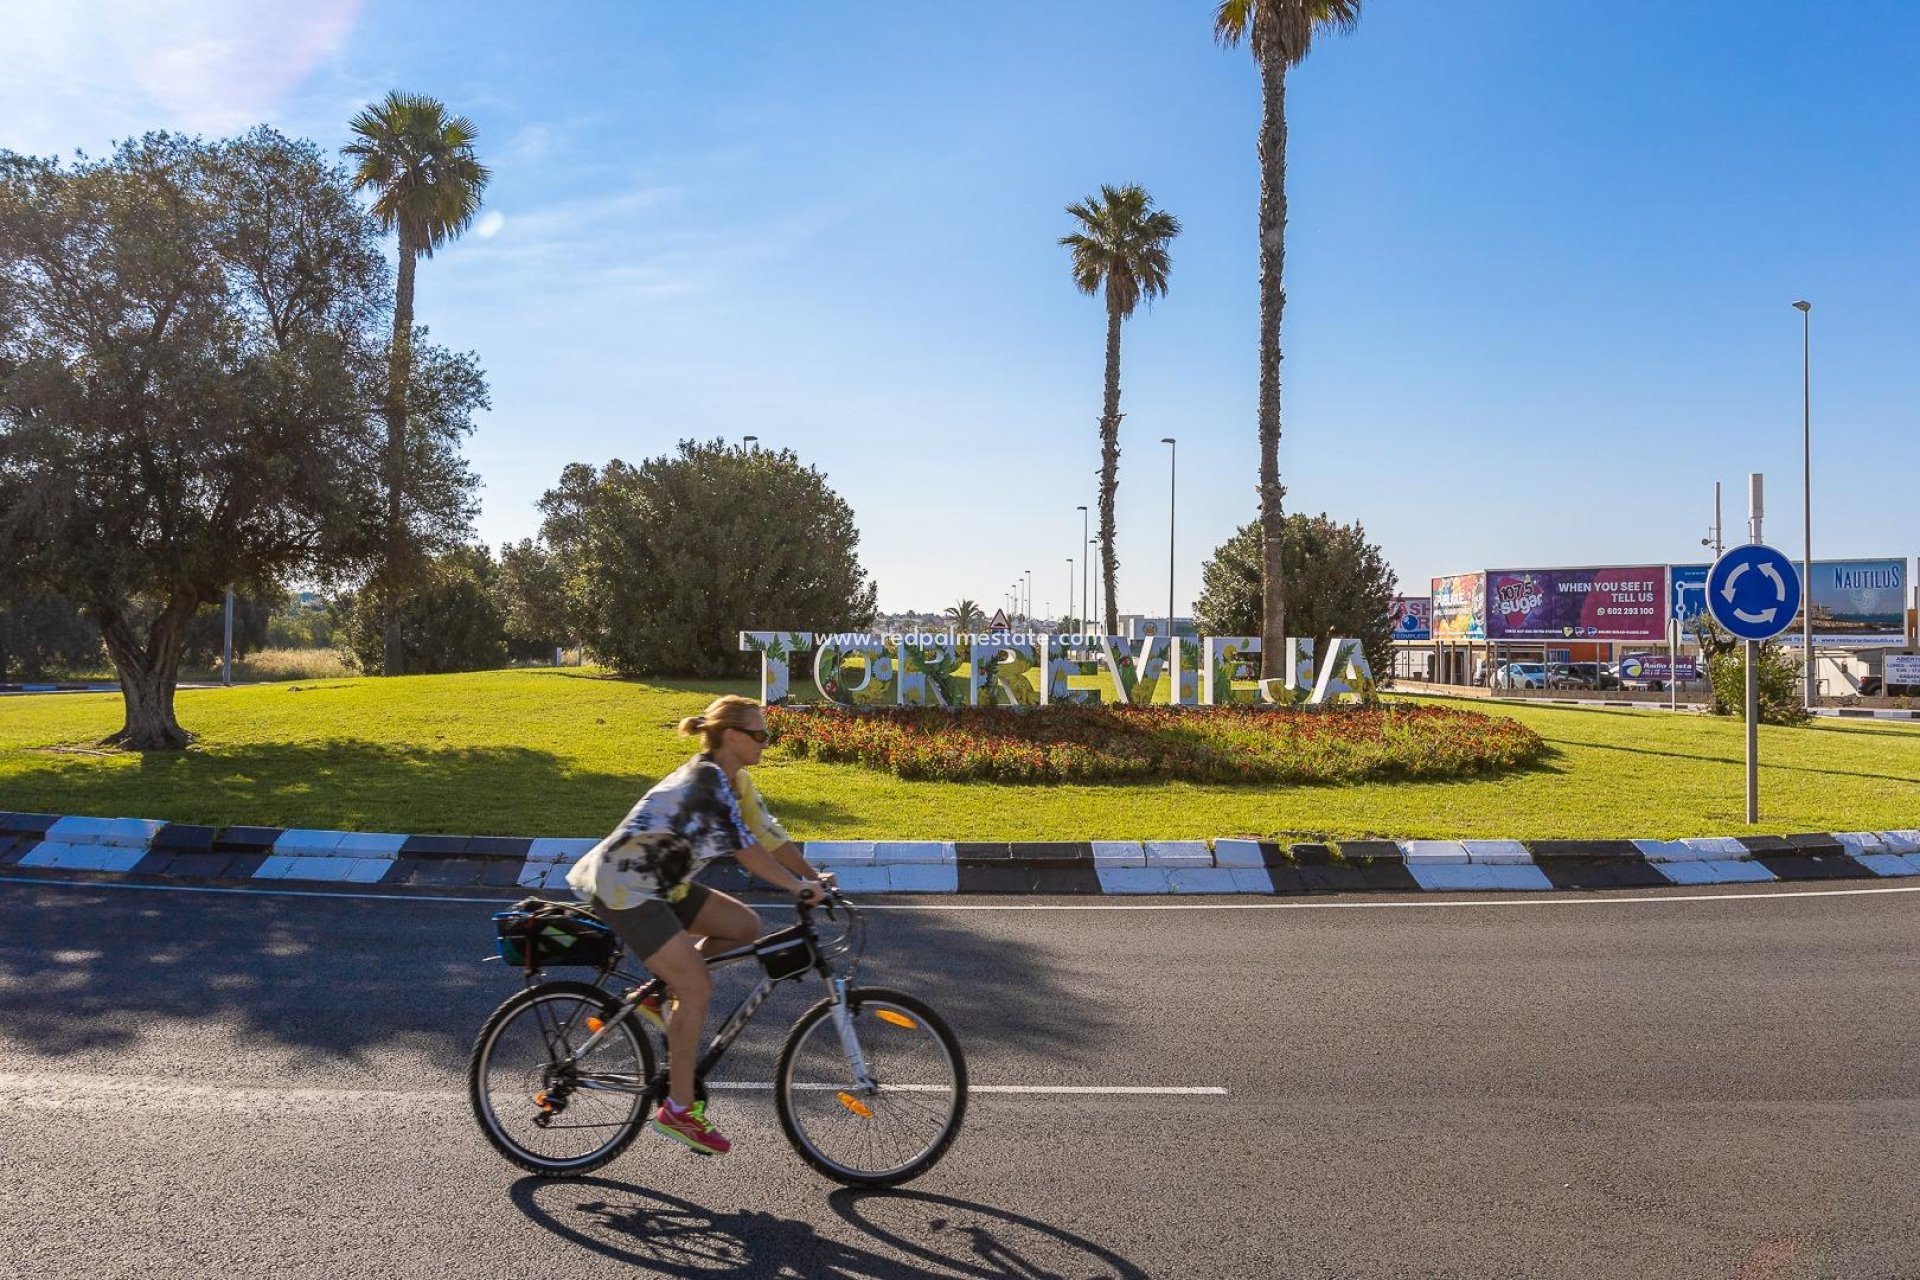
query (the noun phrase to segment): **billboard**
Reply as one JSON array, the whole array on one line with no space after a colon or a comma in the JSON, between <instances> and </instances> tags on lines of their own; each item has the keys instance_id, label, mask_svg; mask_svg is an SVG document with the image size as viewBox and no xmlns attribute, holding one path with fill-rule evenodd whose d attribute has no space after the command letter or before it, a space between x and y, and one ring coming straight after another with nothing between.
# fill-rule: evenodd
<instances>
[{"instance_id":1,"label":"billboard","mask_svg":"<svg viewBox=\"0 0 1920 1280\"><path fill-rule=\"evenodd\" d=\"M1666 654L1636 654L1625 655L1619 662L1617 673L1621 680L1695 680L1700 678L1700 671L1696 658L1689 656L1672 659Z\"/></svg>"},{"instance_id":2,"label":"billboard","mask_svg":"<svg viewBox=\"0 0 1920 1280\"><path fill-rule=\"evenodd\" d=\"M1533 640L1562 639L1659 642L1665 639L1668 618L1667 569L1665 565L1489 571L1486 577L1486 632L1488 640Z\"/></svg>"},{"instance_id":3,"label":"billboard","mask_svg":"<svg viewBox=\"0 0 1920 1280\"><path fill-rule=\"evenodd\" d=\"M1486 575L1479 573L1435 577L1431 580L1430 631L1432 639L1447 641L1475 641L1486 639Z\"/></svg>"},{"instance_id":4,"label":"billboard","mask_svg":"<svg viewBox=\"0 0 1920 1280\"><path fill-rule=\"evenodd\" d=\"M1392 602L1391 615L1393 626L1392 639L1398 641L1424 641L1432 638L1431 623L1431 597L1396 596Z\"/></svg>"},{"instance_id":5,"label":"billboard","mask_svg":"<svg viewBox=\"0 0 1920 1280\"><path fill-rule=\"evenodd\" d=\"M1905 634L1909 563L1903 557L1847 560L1814 560L1811 578L1812 626L1815 647L1878 647L1903 644ZM1803 621L1797 611L1793 627L1779 639L1784 644L1798 647Z\"/></svg>"},{"instance_id":6,"label":"billboard","mask_svg":"<svg viewBox=\"0 0 1920 1280\"><path fill-rule=\"evenodd\" d=\"M1680 619L1684 627L1691 628L1696 620L1707 613L1706 602L1706 581L1711 566L1704 564L1672 566L1671 577L1674 616Z\"/></svg>"},{"instance_id":7,"label":"billboard","mask_svg":"<svg viewBox=\"0 0 1920 1280\"><path fill-rule=\"evenodd\" d=\"M1884 558L1814 561L1812 574L1813 636L1816 647L1878 647L1904 643L1909 582L1905 558ZM1690 629L1705 611L1705 583L1709 565L1686 565L1672 568L1675 610ZM1791 630L1779 637L1779 643L1799 647L1803 623L1797 609Z\"/></svg>"}]
</instances>

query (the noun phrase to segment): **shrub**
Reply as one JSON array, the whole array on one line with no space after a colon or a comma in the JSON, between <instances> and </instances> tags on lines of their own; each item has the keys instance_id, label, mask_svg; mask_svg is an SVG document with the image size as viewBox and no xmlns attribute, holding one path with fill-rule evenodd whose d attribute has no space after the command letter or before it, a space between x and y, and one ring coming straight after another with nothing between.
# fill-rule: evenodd
<instances>
[{"instance_id":1,"label":"shrub","mask_svg":"<svg viewBox=\"0 0 1920 1280\"><path fill-rule=\"evenodd\" d=\"M1758 657L1759 711L1761 723L1777 725L1799 725L1810 719L1803 700L1801 662L1777 644L1766 642L1756 646ZM1744 645L1736 645L1729 650L1713 656L1708 664L1713 696L1713 709L1716 714L1744 716L1745 698L1745 672Z\"/></svg>"},{"instance_id":2,"label":"shrub","mask_svg":"<svg viewBox=\"0 0 1920 1280\"><path fill-rule=\"evenodd\" d=\"M1341 783L1391 779L1434 779L1492 772L1530 764L1545 755L1546 745L1537 734L1512 719L1447 708L1392 706L1311 710L1252 707L1177 708L1156 707L1056 706L1025 710L905 708L864 711L776 706L767 711L772 740L795 754L830 762L858 763L908 779L1039 783L1179 780L1207 783Z\"/></svg>"}]
</instances>

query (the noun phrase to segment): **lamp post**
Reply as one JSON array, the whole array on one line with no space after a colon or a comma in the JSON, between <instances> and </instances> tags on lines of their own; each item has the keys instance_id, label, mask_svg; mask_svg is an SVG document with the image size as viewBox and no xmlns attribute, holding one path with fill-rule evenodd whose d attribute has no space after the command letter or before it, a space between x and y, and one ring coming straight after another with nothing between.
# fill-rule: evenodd
<instances>
[{"instance_id":1,"label":"lamp post","mask_svg":"<svg viewBox=\"0 0 1920 1280\"><path fill-rule=\"evenodd\" d=\"M1811 570L1811 496L1810 443L1810 318L1811 302L1798 300L1792 304L1803 315L1803 516L1805 540L1803 548L1802 599L1804 683L1805 706L1814 707L1816 694L1815 659L1811 638L1811 597L1813 582Z\"/></svg>"},{"instance_id":2,"label":"lamp post","mask_svg":"<svg viewBox=\"0 0 1920 1280\"><path fill-rule=\"evenodd\" d=\"M755 435L746 435L742 437L742 448L744 452L750 446L757 444L759 438Z\"/></svg>"},{"instance_id":3,"label":"lamp post","mask_svg":"<svg viewBox=\"0 0 1920 1280\"><path fill-rule=\"evenodd\" d=\"M1032 615L1032 572L1030 568L1023 571L1026 582L1026 597L1024 615L1031 623Z\"/></svg>"},{"instance_id":4,"label":"lamp post","mask_svg":"<svg viewBox=\"0 0 1920 1280\"><path fill-rule=\"evenodd\" d=\"M1083 635L1089 633L1091 613L1089 589L1088 585L1090 558L1083 555L1081 567L1081 604L1082 614L1080 631ZM1083 514L1083 545L1091 545L1089 535L1089 508L1085 505L1080 505L1076 508Z\"/></svg>"},{"instance_id":5,"label":"lamp post","mask_svg":"<svg viewBox=\"0 0 1920 1280\"><path fill-rule=\"evenodd\" d=\"M1171 647L1174 635L1175 567L1175 514L1177 467L1177 442L1175 438L1167 437L1160 442L1170 445L1169 516L1169 584L1167 626L1166 634Z\"/></svg>"},{"instance_id":6,"label":"lamp post","mask_svg":"<svg viewBox=\"0 0 1920 1280\"><path fill-rule=\"evenodd\" d=\"M1092 581L1092 594L1093 614L1100 620L1099 624L1102 629L1098 634L1106 634L1105 630L1104 613L1102 609L1102 595L1103 585L1101 576L1096 574ZM1093 549L1098 547L1098 538L1089 538L1089 560L1097 553Z\"/></svg>"}]
</instances>

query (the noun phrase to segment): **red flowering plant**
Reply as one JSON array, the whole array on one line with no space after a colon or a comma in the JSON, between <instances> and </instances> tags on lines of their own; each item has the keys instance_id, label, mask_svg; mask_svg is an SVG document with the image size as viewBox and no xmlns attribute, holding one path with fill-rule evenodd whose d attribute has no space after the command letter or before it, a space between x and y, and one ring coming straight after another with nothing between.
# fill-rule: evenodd
<instances>
[{"instance_id":1,"label":"red flowering plant","mask_svg":"<svg viewBox=\"0 0 1920 1280\"><path fill-rule=\"evenodd\" d=\"M1392 705L1311 710L1254 706L1193 707L1081 705L1070 704L1028 709L773 707L766 713L772 740L791 753L833 763L858 763L908 779L1047 783L1145 780L1214 783L1339 783L1400 779L1437 779L1501 771L1533 763L1544 756L1547 746L1535 732L1511 719L1449 708Z\"/></svg>"}]
</instances>

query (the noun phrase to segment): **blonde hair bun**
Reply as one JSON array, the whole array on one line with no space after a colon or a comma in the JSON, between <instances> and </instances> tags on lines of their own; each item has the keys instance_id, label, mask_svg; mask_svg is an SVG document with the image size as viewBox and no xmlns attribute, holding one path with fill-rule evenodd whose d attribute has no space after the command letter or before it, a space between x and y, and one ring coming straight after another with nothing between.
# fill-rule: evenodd
<instances>
[{"instance_id":1,"label":"blonde hair bun","mask_svg":"<svg viewBox=\"0 0 1920 1280\"><path fill-rule=\"evenodd\" d=\"M743 728L762 714L761 704L757 700L739 695L725 695L714 700L702 714L687 717L679 722L679 732L684 735L703 734L707 750L718 749L727 728Z\"/></svg>"}]
</instances>

